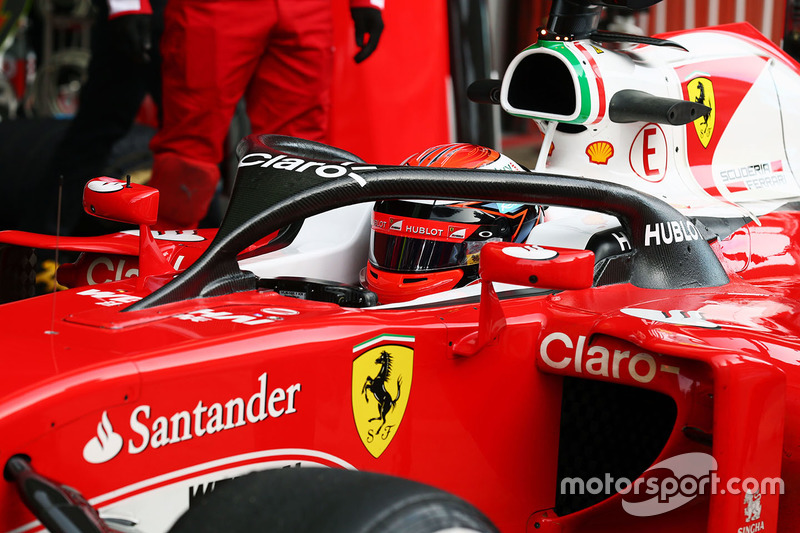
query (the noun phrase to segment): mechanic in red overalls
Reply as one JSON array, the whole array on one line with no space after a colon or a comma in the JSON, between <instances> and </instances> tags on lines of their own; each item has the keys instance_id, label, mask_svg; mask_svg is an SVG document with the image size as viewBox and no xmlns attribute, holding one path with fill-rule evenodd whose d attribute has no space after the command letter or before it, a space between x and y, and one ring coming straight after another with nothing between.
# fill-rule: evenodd
<instances>
[{"instance_id":1,"label":"mechanic in red overalls","mask_svg":"<svg viewBox=\"0 0 800 533\"><path fill-rule=\"evenodd\" d=\"M220 176L218 165L222 161L224 141L238 102L244 97L253 133L285 134L323 142L327 134L333 63L333 27L332 0L170 0L166 6L164 36L161 43L163 62L163 127L150 143L154 158L153 174L150 184L160 190L159 226L163 228L195 228L204 216L215 192ZM361 49L354 59L360 63L374 51L383 28L382 11L384 0L349 0L355 25L357 43Z\"/></svg>"}]
</instances>

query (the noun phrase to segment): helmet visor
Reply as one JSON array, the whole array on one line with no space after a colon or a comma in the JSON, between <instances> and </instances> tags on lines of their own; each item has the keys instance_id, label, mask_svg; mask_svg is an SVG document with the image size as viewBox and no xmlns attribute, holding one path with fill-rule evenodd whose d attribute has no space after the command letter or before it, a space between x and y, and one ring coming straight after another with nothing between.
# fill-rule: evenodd
<instances>
[{"instance_id":1,"label":"helmet visor","mask_svg":"<svg viewBox=\"0 0 800 533\"><path fill-rule=\"evenodd\" d=\"M377 203L372 215L372 226L369 259L373 265L385 271L415 273L460 268L478 264L480 251L486 242L514 240L524 225L532 226L537 219L527 215L541 212L538 207L534 209L520 204L496 204L466 203L441 205L426 203L394 200Z\"/></svg>"},{"instance_id":2,"label":"helmet visor","mask_svg":"<svg viewBox=\"0 0 800 533\"><path fill-rule=\"evenodd\" d=\"M373 264L388 270L402 272L422 272L477 264L479 251L487 241L473 241L455 242L437 241L376 232L372 232L370 251L370 260Z\"/></svg>"}]
</instances>

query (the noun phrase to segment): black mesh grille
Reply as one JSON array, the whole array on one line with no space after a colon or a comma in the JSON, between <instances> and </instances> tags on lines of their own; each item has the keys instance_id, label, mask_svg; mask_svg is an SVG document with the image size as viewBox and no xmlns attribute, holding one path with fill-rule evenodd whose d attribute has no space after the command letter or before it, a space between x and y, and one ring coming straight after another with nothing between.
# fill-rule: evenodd
<instances>
[{"instance_id":1,"label":"black mesh grille","mask_svg":"<svg viewBox=\"0 0 800 533\"><path fill-rule=\"evenodd\" d=\"M560 516L582 510L611 496L602 492L598 494L562 494L562 479L577 478L587 481L592 478L604 479L607 473L615 480L625 478L632 481L651 466L664 446L674 426L677 414L677 407L671 397L650 390L598 381L565 377L563 389L558 468L558 482L555 511Z\"/></svg>"}]
</instances>

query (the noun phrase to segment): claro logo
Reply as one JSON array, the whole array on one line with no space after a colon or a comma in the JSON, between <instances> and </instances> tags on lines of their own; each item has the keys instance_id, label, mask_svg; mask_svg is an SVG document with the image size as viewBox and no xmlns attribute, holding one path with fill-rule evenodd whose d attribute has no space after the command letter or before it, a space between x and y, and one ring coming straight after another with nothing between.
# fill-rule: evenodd
<instances>
[{"instance_id":1,"label":"claro logo","mask_svg":"<svg viewBox=\"0 0 800 533\"><path fill-rule=\"evenodd\" d=\"M575 341L565 333L555 332L546 336L540 346L540 359L547 367L567 373L585 374L623 380L628 377L640 383L649 383L661 372L672 374L679 374L679 367L659 363L656 356L645 352L609 348L597 343L586 348L586 336L578 336Z\"/></svg>"},{"instance_id":2,"label":"claro logo","mask_svg":"<svg viewBox=\"0 0 800 533\"><path fill-rule=\"evenodd\" d=\"M243 156L238 167L257 166L264 168L272 167L278 169L295 171L301 173L313 168L318 176L331 179L347 176L359 183L362 187L366 185L366 181L354 171L375 170L376 166L353 166L354 162L344 162L340 164L334 164L315 161L309 161L296 157L288 157L284 155L273 156L265 153L254 153Z\"/></svg>"}]
</instances>

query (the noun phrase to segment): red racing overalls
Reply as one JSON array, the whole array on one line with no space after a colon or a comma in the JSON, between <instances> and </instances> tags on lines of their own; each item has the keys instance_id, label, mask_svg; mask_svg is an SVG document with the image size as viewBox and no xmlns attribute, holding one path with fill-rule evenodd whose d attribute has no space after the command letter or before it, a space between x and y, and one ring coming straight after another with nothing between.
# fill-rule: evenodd
<instances>
[{"instance_id":1,"label":"red racing overalls","mask_svg":"<svg viewBox=\"0 0 800 533\"><path fill-rule=\"evenodd\" d=\"M327 133L333 63L332 0L170 0L166 6L164 35L161 42L163 61L163 125L150 144L155 157L151 185L160 189L159 225L163 228L195 228L204 216L215 192L220 175L218 166L224 156L224 141L238 102L244 98L253 133L276 133L324 142ZM383 0L350 0L351 7L383 8Z\"/></svg>"}]
</instances>

